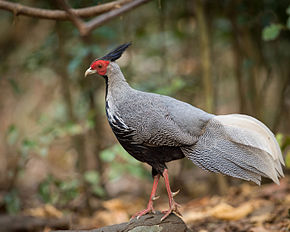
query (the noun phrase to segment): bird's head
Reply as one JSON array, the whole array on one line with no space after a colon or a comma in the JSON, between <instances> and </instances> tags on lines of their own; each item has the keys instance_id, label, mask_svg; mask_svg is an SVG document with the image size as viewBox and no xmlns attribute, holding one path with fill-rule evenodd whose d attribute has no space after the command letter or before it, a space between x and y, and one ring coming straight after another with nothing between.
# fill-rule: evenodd
<instances>
[{"instance_id":1,"label":"bird's head","mask_svg":"<svg viewBox=\"0 0 290 232\"><path fill-rule=\"evenodd\" d=\"M113 62L121 57L122 53L131 45L131 43L127 43L119 46L117 48L110 52L106 55L93 61L89 68L87 69L85 73L85 77L89 75L97 73L98 74L101 76L106 76L108 68L111 62Z\"/></svg>"}]
</instances>

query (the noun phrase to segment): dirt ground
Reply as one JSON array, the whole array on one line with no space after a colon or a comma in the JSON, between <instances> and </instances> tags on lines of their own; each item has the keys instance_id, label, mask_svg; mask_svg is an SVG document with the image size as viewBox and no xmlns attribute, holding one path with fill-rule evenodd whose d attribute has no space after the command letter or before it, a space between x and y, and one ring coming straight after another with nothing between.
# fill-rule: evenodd
<instances>
[{"instance_id":1,"label":"dirt ground","mask_svg":"<svg viewBox=\"0 0 290 232\"><path fill-rule=\"evenodd\" d=\"M290 187L289 178L282 180L280 186L271 184L260 187L245 185L238 188L232 188L230 193L225 197L207 197L189 202L184 207L184 220L194 232L242 232L268 232L273 231L277 232L290 231Z\"/></svg>"},{"instance_id":2,"label":"dirt ground","mask_svg":"<svg viewBox=\"0 0 290 232\"><path fill-rule=\"evenodd\" d=\"M262 186L256 186L246 183L239 186L231 187L226 196L219 196L215 195L187 201L186 203L181 204L182 219L193 232L280 232L290 231L290 180L289 176L282 179L280 185L270 184L266 184ZM105 201L95 200L94 205L94 212L90 217L75 209L60 210L51 205L45 205L41 207L26 210L19 215L15 216L0 216L0 227L8 232L17 231L43 231L47 232L57 229L91 229L98 228L109 225L117 224L128 221L133 214L146 206L146 199L137 198L130 196L124 196ZM166 196L162 195L161 199L156 201L156 210L167 209L168 205ZM180 195L179 200L184 198L185 196Z\"/></svg>"}]
</instances>

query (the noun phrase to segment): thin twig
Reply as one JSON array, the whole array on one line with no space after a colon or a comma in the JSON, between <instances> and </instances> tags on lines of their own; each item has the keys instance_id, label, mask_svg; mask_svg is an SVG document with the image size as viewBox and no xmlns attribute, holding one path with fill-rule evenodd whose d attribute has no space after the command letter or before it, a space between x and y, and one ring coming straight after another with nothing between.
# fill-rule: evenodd
<instances>
[{"instance_id":1,"label":"thin twig","mask_svg":"<svg viewBox=\"0 0 290 232\"><path fill-rule=\"evenodd\" d=\"M56 20L70 20L69 14L65 11L63 10L53 10L43 9L32 7L27 6L17 3L10 2L2 0L0 0L0 9L6 10L11 12L15 14L16 15L24 15L38 18ZM72 12L77 16L81 18L86 18L95 16L113 10L111 9L119 8L123 5L127 3L133 1L131 0L118 0L95 6L77 9L72 9Z\"/></svg>"},{"instance_id":2,"label":"thin twig","mask_svg":"<svg viewBox=\"0 0 290 232\"><path fill-rule=\"evenodd\" d=\"M135 0L125 5L118 9L116 9L101 15L93 19L86 23L85 24L89 33L90 32L96 28L102 25L106 22L116 17L141 5L145 3L151 1L149 0Z\"/></svg>"},{"instance_id":3,"label":"thin twig","mask_svg":"<svg viewBox=\"0 0 290 232\"><path fill-rule=\"evenodd\" d=\"M86 25L85 24L74 12L70 6L67 2L66 0L57 0L58 5L64 9L67 13L69 16L69 17L73 24L77 27L79 31L81 36L85 36L87 33Z\"/></svg>"},{"instance_id":4,"label":"thin twig","mask_svg":"<svg viewBox=\"0 0 290 232\"><path fill-rule=\"evenodd\" d=\"M119 8L108 12L96 17L91 20L87 22L82 21L74 12L65 0L58 0L59 5L66 11L69 16L70 19L78 29L80 33L81 36L85 36L98 27L102 25L108 21L122 14L139 6L140 5L149 1L151 0L135 0L126 4Z\"/></svg>"},{"instance_id":5,"label":"thin twig","mask_svg":"<svg viewBox=\"0 0 290 232\"><path fill-rule=\"evenodd\" d=\"M63 20L70 20L77 27L79 31L81 36L86 36L92 31L103 24L112 19L151 0L119 0L105 4L100 5L96 6L79 9L72 9L68 3L64 0L57 0L58 4L65 10L47 10L36 8L24 6L20 4L7 2L2 0L0 0L0 9L4 9L12 12L16 15L22 14L28 16L48 19ZM94 15L99 15L100 13L104 13L85 23L80 17L89 17Z\"/></svg>"}]
</instances>

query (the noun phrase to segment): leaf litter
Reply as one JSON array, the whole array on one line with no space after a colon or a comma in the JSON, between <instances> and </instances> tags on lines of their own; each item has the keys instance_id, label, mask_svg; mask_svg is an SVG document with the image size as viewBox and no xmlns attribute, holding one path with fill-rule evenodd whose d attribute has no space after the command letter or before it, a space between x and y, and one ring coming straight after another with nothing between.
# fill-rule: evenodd
<instances>
[{"instance_id":1,"label":"leaf litter","mask_svg":"<svg viewBox=\"0 0 290 232\"><path fill-rule=\"evenodd\" d=\"M260 187L254 186L247 183L239 186L235 186L230 188L227 195L223 196L213 195L191 200L182 204L182 209L183 220L193 232L290 232L290 178L285 177L279 186L274 184L266 184ZM124 195L124 196L104 201L99 200L96 207L94 207L94 213L90 216L82 215L77 212L63 212L51 205L47 204L41 207L26 210L23 214L42 218L61 218L70 215L73 219L69 229L92 229L114 224L117 224L128 221L133 214L143 208L146 204L145 199ZM168 207L166 196L162 196L163 201L155 203L157 211ZM179 199L184 199L190 196L183 196ZM50 231L48 227L44 231Z\"/></svg>"}]
</instances>

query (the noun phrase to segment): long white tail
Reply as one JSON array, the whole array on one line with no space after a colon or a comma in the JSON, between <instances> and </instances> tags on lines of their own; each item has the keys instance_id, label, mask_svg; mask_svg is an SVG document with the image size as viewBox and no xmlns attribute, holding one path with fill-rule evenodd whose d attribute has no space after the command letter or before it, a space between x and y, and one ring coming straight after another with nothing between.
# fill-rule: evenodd
<instances>
[{"instance_id":1,"label":"long white tail","mask_svg":"<svg viewBox=\"0 0 290 232\"><path fill-rule=\"evenodd\" d=\"M271 179L279 185L279 177L283 176L282 166L284 163L280 148L273 134L263 123L252 117L246 115L236 114L229 115L221 115L213 117L208 123L204 129L204 133L200 137L199 141L194 146L182 148L184 154L196 164L202 168L215 172L221 173L246 180L252 181L260 185L262 175Z\"/></svg>"}]
</instances>

